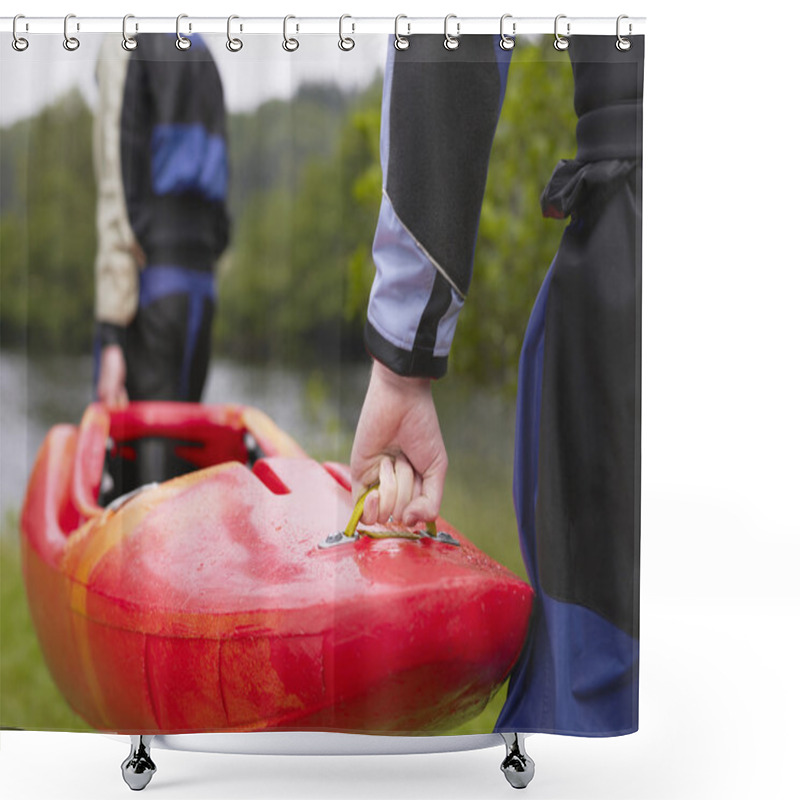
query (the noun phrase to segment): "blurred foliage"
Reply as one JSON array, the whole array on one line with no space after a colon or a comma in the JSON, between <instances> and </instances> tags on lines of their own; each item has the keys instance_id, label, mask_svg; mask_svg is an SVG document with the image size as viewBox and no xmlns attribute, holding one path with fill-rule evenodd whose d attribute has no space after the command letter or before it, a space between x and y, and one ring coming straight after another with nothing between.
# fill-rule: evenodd
<instances>
[{"instance_id":1,"label":"blurred foliage","mask_svg":"<svg viewBox=\"0 0 800 800\"><path fill-rule=\"evenodd\" d=\"M251 198L274 186L293 187L297 185L307 160L313 157L332 158L336 147L336 140L329 132L338 128L351 102L351 97L335 85L302 84L290 102L275 99L265 102L251 113L228 115L228 134L231 157L231 179L229 204L234 220L245 210Z\"/></svg>"},{"instance_id":2,"label":"blurred foliage","mask_svg":"<svg viewBox=\"0 0 800 800\"><path fill-rule=\"evenodd\" d=\"M365 198L364 177L377 172L376 199L380 200L380 172L377 160L380 114L380 85L376 85L363 94L336 126L329 125L324 134L334 143L333 152L300 155L301 139L288 141L281 157L291 164L304 163L295 180L290 175L276 182L268 191L254 192L236 222L233 246L220 274L219 307L215 331L220 348L235 356L269 356L289 362L313 353L322 359L361 351L361 318L347 310L364 301L360 291L354 301L348 282L350 259L361 258L377 220L377 207L374 198ZM362 277L360 283L368 289L368 281Z\"/></svg>"},{"instance_id":3,"label":"blurred foliage","mask_svg":"<svg viewBox=\"0 0 800 800\"><path fill-rule=\"evenodd\" d=\"M361 336L373 273L371 246L381 198L379 151L381 85L379 80L359 94L347 94L333 86L306 85L289 101L272 99L250 113L230 115L232 243L220 266L219 309L215 325L215 353L235 358L272 358L289 363L299 359L364 358ZM510 69L505 102L495 138L478 239L471 293L460 319L451 361L453 370L479 380L514 386L517 357L534 297L558 245L562 225L541 219L538 198L558 160L575 153L571 71L567 56L554 56L547 40L539 44L518 44ZM4 345L21 345L31 351L88 352L92 333L95 202L91 148L92 114L77 90L32 117L0 131L0 339Z\"/></svg>"},{"instance_id":4,"label":"blurred foliage","mask_svg":"<svg viewBox=\"0 0 800 800\"><path fill-rule=\"evenodd\" d=\"M539 199L558 161L573 156L576 150L574 134L576 120L572 104L573 84L569 58L552 59L549 39L538 46L523 48L512 57L505 99L494 140L477 241L471 290L460 318L451 356L452 371L465 373L481 382L490 380L511 387L516 385L517 361L533 302L559 245L564 223L542 218Z\"/></svg>"},{"instance_id":5,"label":"blurred foliage","mask_svg":"<svg viewBox=\"0 0 800 800\"><path fill-rule=\"evenodd\" d=\"M23 343L31 349L47 349L57 345L69 349L90 348L93 300L93 261L95 246L95 192L91 146L92 115L78 91L74 91L30 119L18 123L0 139L0 177L2 181L0 217L0 338L4 344Z\"/></svg>"}]
</instances>

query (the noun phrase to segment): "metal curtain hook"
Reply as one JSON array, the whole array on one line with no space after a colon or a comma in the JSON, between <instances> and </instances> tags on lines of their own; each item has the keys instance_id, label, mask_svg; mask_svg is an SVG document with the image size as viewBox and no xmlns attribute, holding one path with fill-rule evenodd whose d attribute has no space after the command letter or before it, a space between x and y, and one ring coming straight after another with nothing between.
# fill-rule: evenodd
<instances>
[{"instance_id":1,"label":"metal curtain hook","mask_svg":"<svg viewBox=\"0 0 800 800\"><path fill-rule=\"evenodd\" d=\"M133 37L129 36L127 32L127 20L136 18L132 14L128 14L123 17L122 28L122 39L121 46L127 51L135 50L138 45L137 40ZM136 30L138 30L138 24L136 24Z\"/></svg>"},{"instance_id":2,"label":"metal curtain hook","mask_svg":"<svg viewBox=\"0 0 800 800\"><path fill-rule=\"evenodd\" d=\"M13 37L12 46L17 52L22 52L28 48L29 44L28 40L18 35L17 30L17 24L19 19L25 19L25 15L19 14L13 18L12 33ZM27 29L27 22L26 24L26 31Z\"/></svg>"},{"instance_id":3,"label":"metal curtain hook","mask_svg":"<svg viewBox=\"0 0 800 800\"><path fill-rule=\"evenodd\" d=\"M241 39L232 37L231 32L231 24L234 19L239 19L238 15L229 15L227 22L227 38L226 47L231 52L237 52L241 50L243 46L243 43ZM242 30L242 26L240 24L240 31Z\"/></svg>"},{"instance_id":4,"label":"metal curtain hook","mask_svg":"<svg viewBox=\"0 0 800 800\"><path fill-rule=\"evenodd\" d=\"M502 49L507 50L511 50L515 45L515 41L514 37L516 36L516 22L512 22L512 31L511 36L507 35L504 30L505 21L508 19L513 19L512 14L505 14L501 17L500 24L500 39L499 44Z\"/></svg>"},{"instance_id":5,"label":"metal curtain hook","mask_svg":"<svg viewBox=\"0 0 800 800\"><path fill-rule=\"evenodd\" d=\"M68 24L69 20L75 18L76 14L67 14L64 19L64 38L63 45L66 50L71 51L77 50L80 45L80 41L75 37L69 35L68 28ZM79 24L76 24L76 30L80 29Z\"/></svg>"},{"instance_id":6,"label":"metal curtain hook","mask_svg":"<svg viewBox=\"0 0 800 800\"><path fill-rule=\"evenodd\" d=\"M292 15L288 15L284 18L283 29L283 36L284 40L282 44L283 49L288 52L292 52L298 49L299 45L299 41L295 38L288 37L288 24L289 20L297 19ZM296 32L299 32L299 25L296 23L295 28Z\"/></svg>"},{"instance_id":7,"label":"metal curtain hook","mask_svg":"<svg viewBox=\"0 0 800 800\"><path fill-rule=\"evenodd\" d=\"M453 14L449 14L445 17L444 26L444 40L443 44L446 49L451 51L455 50L459 47L460 25L459 21L456 22L456 35L454 36L449 33L448 28L448 24L451 19L457 19L457 15Z\"/></svg>"},{"instance_id":8,"label":"metal curtain hook","mask_svg":"<svg viewBox=\"0 0 800 800\"><path fill-rule=\"evenodd\" d=\"M345 51L349 51L353 49L355 45L354 39L350 37L344 37L343 32L343 26L344 20L353 18L349 14L345 14L340 17L339 24L339 40L338 45L341 50ZM351 23L351 32L355 34L355 23Z\"/></svg>"},{"instance_id":9,"label":"metal curtain hook","mask_svg":"<svg viewBox=\"0 0 800 800\"><path fill-rule=\"evenodd\" d=\"M617 19L616 32L617 36L617 40L615 44L616 48L623 53L631 48L631 41L621 35L621 21L629 19L626 15L620 15ZM628 26L628 35L630 36L632 32L632 25L629 21Z\"/></svg>"},{"instance_id":10,"label":"metal curtain hook","mask_svg":"<svg viewBox=\"0 0 800 800\"><path fill-rule=\"evenodd\" d=\"M560 20L568 18L563 13L556 16L554 24L554 34L555 38L554 43L554 48L559 51L565 51L569 46L570 24L568 21L566 27L567 33L566 37L560 35L558 29Z\"/></svg>"},{"instance_id":11,"label":"metal curtain hook","mask_svg":"<svg viewBox=\"0 0 800 800\"><path fill-rule=\"evenodd\" d=\"M411 31L410 23L407 23L407 32L405 36L402 36L399 32L399 23L401 19L407 19L406 15L402 14L395 17L395 38L394 45L397 50L402 51L408 49L410 42L409 38Z\"/></svg>"},{"instance_id":12,"label":"metal curtain hook","mask_svg":"<svg viewBox=\"0 0 800 800\"><path fill-rule=\"evenodd\" d=\"M188 49L191 45L191 40L181 34L180 27L181 20L187 18L188 14L179 14L176 19L176 48L183 51ZM191 31L191 24L190 29Z\"/></svg>"}]
</instances>

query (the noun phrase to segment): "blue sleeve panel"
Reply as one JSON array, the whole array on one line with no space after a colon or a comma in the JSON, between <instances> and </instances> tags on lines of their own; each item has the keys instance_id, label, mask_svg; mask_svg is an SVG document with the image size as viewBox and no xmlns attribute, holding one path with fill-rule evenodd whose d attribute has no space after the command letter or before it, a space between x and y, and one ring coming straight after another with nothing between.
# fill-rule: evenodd
<instances>
[{"instance_id":1,"label":"blue sleeve panel","mask_svg":"<svg viewBox=\"0 0 800 800\"><path fill-rule=\"evenodd\" d=\"M504 95L510 52L499 48L496 36L466 36L456 51L446 51L439 36L416 36L407 51L398 51L390 44L385 77L381 131L381 157L384 179L382 204L373 247L376 274L369 303L365 340L371 354L398 374L431 377L444 376L458 316L470 284L480 212L492 143Z\"/></svg>"},{"instance_id":2,"label":"blue sleeve panel","mask_svg":"<svg viewBox=\"0 0 800 800\"><path fill-rule=\"evenodd\" d=\"M168 124L155 126L151 138L152 184L155 195L177 194L194 192L211 201L223 202L227 196L228 170L226 143L222 136L209 133L202 123L187 124Z\"/></svg>"}]
</instances>

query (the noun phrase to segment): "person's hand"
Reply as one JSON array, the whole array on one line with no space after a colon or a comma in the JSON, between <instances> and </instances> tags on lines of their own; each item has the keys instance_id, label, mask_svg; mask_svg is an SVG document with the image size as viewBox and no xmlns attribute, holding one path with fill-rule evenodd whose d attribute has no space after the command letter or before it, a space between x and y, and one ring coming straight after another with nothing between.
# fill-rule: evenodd
<instances>
[{"instance_id":1,"label":"person's hand","mask_svg":"<svg viewBox=\"0 0 800 800\"><path fill-rule=\"evenodd\" d=\"M352 493L354 502L372 485L379 481L381 487L367 496L361 520L367 525L388 522L390 517L408 526L435 519L440 508L448 462L431 391L431 380L422 378L408 378L397 375L376 361L373 365L371 377L356 431L351 456Z\"/></svg>"},{"instance_id":2,"label":"person's hand","mask_svg":"<svg viewBox=\"0 0 800 800\"><path fill-rule=\"evenodd\" d=\"M124 408L128 403L128 396L125 388L126 368L124 354L120 345L113 344L103 347L101 351L97 391L98 400L111 408Z\"/></svg>"}]
</instances>

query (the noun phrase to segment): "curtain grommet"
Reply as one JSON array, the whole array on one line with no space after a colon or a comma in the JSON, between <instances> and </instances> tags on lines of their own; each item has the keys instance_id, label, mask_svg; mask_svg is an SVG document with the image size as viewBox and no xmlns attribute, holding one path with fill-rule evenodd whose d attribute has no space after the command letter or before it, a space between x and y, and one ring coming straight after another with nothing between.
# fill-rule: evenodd
<instances>
[{"instance_id":1,"label":"curtain grommet","mask_svg":"<svg viewBox=\"0 0 800 800\"><path fill-rule=\"evenodd\" d=\"M79 48L81 42L76 37L69 35L68 26L69 20L75 18L76 14L67 14L64 19L64 36L63 47L68 51L73 52ZM80 30L79 23L76 23L76 30Z\"/></svg>"},{"instance_id":2,"label":"curtain grommet","mask_svg":"<svg viewBox=\"0 0 800 800\"><path fill-rule=\"evenodd\" d=\"M290 52L296 51L299 47L299 43L298 39L288 36L288 26L289 20L293 20L297 18L292 15L288 15L284 18L283 27L283 39L282 46L285 51ZM299 32L299 25L295 24L295 32Z\"/></svg>"},{"instance_id":3,"label":"curtain grommet","mask_svg":"<svg viewBox=\"0 0 800 800\"><path fill-rule=\"evenodd\" d=\"M353 50L355 46L355 42L352 36L345 37L343 33L343 24L346 19L352 19L351 15L345 14L339 18L339 39L338 46L340 50L347 52ZM351 34L355 34L355 24L351 22Z\"/></svg>"},{"instance_id":4,"label":"curtain grommet","mask_svg":"<svg viewBox=\"0 0 800 800\"><path fill-rule=\"evenodd\" d=\"M12 32L12 46L15 51L19 52L23 52L29 47L29 41L25 38L18 35L17 28L18 20L25 19L25 15L19 14L13 17ZM26 24L26 31L27 29L27 22Z\"/></svg>"},{"instance_id":5,"label":"curtain grommet","mask_svg":"<svg viewBox=\"0 0 800 800\"><path fill-rule=\"evenodd\" d=\"M129 19L135 19L134 15L130 14L126 14L123 18L122 25L122 40L121 45L124 50L130 52L136 49L138 45L138 42L135 37L130 36L127 32L127 23ZM134 27L138 30L138 24Z\"/></svg>"},{"instance_id":6,"label":"curtain grommet","mask_svg":"<svg viewBox=\"0 0 800 800\"><path fill-rule=\"evenodd\" d=\"M231 24L234 19L239 19L238 15L229 15L227 22L227 35L226 48L231 52L239 52L243 47L243 43L241 39L232 36L231 31ZM241 32L241 25L240 30Z\"/></svg>"},{"instance_id":7,"label":"curtain grommet","mask_svg":"<svg viewBox=\"0 0 800 800\"><path fill-rule=\"evenodd\" d=\"M515 45L516 27L516 23L511 14L503 14L500 20L500 35L499 46L504 50L508 51L513 49ZM512 19L512 31L510 36L505 33L505 21L508 19Z\"/></svg>"},{"instance_id":8,"label":"curtain grommet","mask_svg":"<svg viewBox=\"0 0 800 800\"><path fill-rule=\"evenodd\" d=\"M623 37L621 33L621 24L622 20L627 20L630 18L626 15L621 15L617 18L616 31L617 40L615 44L618 51L623 52L627 52L632 46L630 39ZM630 36L632 32L632 24L628 21L628 36Z\"/></svg>"},{"instance_id":9,"label":"curtain grommet","mask_svg":"<svg viewBox=\"0 0 800 800\"><path fill-rule=\"evenodd\" d=\"M554 26L554 41L553 45L556 50L561 52L565 50L569 47L570 23L568 20L566 27L566 36L562 36L559 32L559 20L568 18L565 14L560 14L555 17Z\"/></svg>"},{"instance_id":10,"label":"curtain grommet","mask_svg":"<svg viewBox=\"0 0 800 800\"><path fill-rule=\"evenodd\" d=\"M401 14L395 17L395 37L394 46L397 51L404 51L408 49L410 45L410 40L411 30L410 23L406 23L407 29L405 36L404 36L399 33L399 23L401 19L408 19L407 15Z\"/></svg>"},{"instance_id":11,"label":"curtain grommet","mask_svg":"<svg viewBox=\"0 0 800 800\"><path fill-rule=\"evenodd\" d=\"M182 19L188 18L188 14L179 14L176 19L176 40L175 45L178 50L185 51L191 47L191 40L181 34L180 25ZM190 26L190 32L191 30L191 24Z\"/></svg>"},{"instance_id":12,"label":"curtain grommet","mask_svg":"<svg viewBox=\"0 0 800 800\"><path fill-rule=\"evenodd\" d=\"M444 37L443 46L449 51L453 51L459 48L460 42L459 38L460 34L460 22L455 14L449 14L445 17L444 24ZM454 35L450 34L448 29L449 21L452 19L456 19L456 34Z\"/></svg>"}]
</instances>

